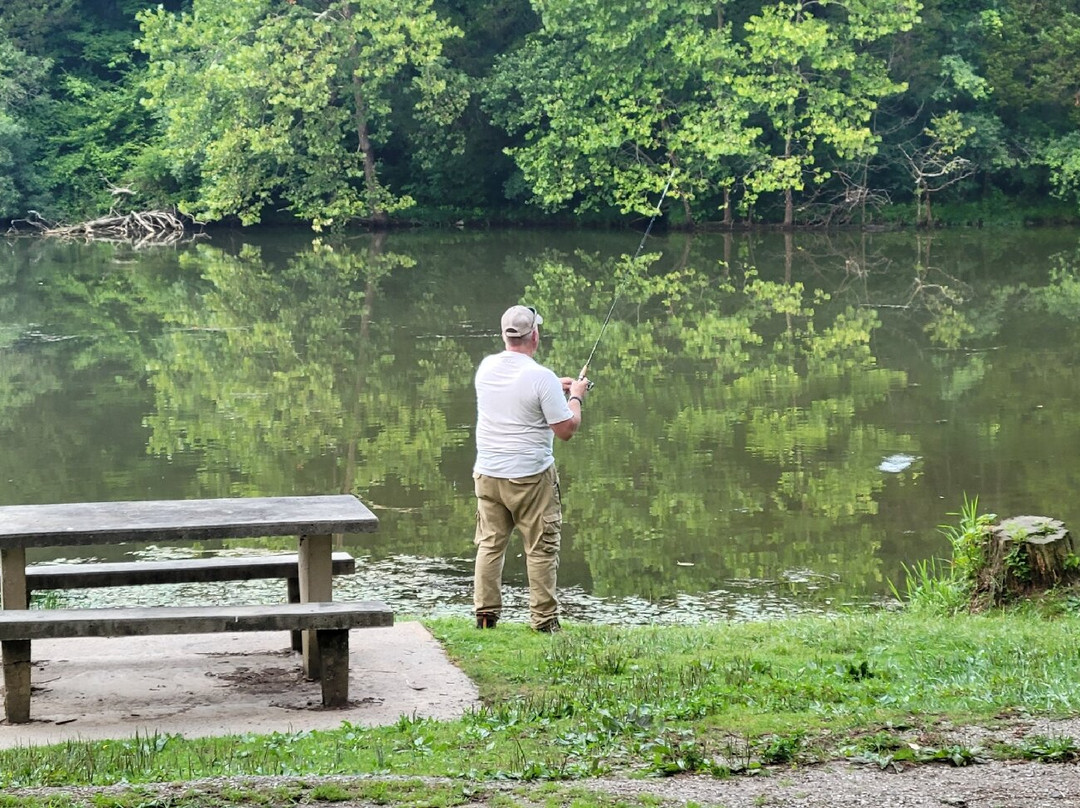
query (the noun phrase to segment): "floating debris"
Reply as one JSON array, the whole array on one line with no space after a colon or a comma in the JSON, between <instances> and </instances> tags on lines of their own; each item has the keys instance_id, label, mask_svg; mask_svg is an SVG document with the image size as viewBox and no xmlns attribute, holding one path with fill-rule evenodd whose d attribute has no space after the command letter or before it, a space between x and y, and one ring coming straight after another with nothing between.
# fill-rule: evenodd
<instances>
[{"instance_id":1,"label":"floating debris","mask_svg":"<svg viewBox=\"0 0 1080 808\"><path fill-rule=\"evenodd\" d=\"M910 467L919 457L906 454L894 454L886 457L880 463L877 468L880 471L888 473L899 473Z\"/></svg>"}]
</instances>

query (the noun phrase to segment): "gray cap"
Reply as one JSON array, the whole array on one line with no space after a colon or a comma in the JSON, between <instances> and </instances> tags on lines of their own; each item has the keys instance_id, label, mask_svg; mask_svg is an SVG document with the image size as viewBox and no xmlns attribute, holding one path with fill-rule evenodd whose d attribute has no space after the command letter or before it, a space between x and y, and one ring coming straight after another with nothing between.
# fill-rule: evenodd
<instances>
[{"instance_id":1,"label":"gray cap","mask_svg":"<svg viewBox=\"0 0 1080 808\"><path fill-rule=\"evenodd\" d=\"M509 337L522 337L529 336L535 327L543 323L543 318L536 312L535 308L516 304L505 311L501 321L502 335Z\"/></svg>"}]
</instances>

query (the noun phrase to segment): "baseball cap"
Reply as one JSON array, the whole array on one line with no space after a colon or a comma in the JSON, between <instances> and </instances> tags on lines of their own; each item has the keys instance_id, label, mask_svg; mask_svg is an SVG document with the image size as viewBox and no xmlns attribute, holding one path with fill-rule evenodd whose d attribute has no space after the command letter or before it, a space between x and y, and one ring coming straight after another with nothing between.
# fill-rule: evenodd
<instances>
[{"instance_id":1,"label":"baseball cap","mask_svg":"<svg viewBox=\"0 0 1080 808\"><path fill-rule=\"evenodd\" d=\"M522 337L530 335L534 328L543 323L543 318L537 313L535 308L521 305L515 305L506 310L502 316L501 325L503 335L509 337Z\"/></svg>"}]
</instances>

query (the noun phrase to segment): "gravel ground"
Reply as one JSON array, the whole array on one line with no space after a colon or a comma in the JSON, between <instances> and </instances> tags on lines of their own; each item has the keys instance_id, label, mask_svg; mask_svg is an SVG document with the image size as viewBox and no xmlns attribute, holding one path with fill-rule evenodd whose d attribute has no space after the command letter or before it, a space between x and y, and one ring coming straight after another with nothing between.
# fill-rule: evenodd
<instances>
[{"instance_id":1,"label":"gravel ground","mask_svg":"<svg viewBox=\"0 0 1080 808\"><path fill-rule=\"evenodd\" d=\"M863 808L869 806L895 808L1067 808L1080 805L1080 768L1073 764L1007 763L996 762L956 768L940 764L921 765L897 772L870 766L835 762L794 770L776 769L762 776L721 779L698 775L646 780L607 778L562 784L575 792L575 805L585 805L581 791L626 798L650 797L672 806L694 805L724 808ZM205 794L204 804L213 805L225 789L247 788L270 789L297 781L283 778L247 778L240 780L220 780L139 788L144 800L153 793L157 801L143 804L166 804L179 795ZM502 783L474 784L474 808L514 805L557 805L561 803L545 786ZM14 789L6 792L5 797L33 796L52 799L56 805L92 805L94 798L121 788L74 789ZM303 778L305 790L327 781L347 785L349 778ZM337 808L368 808L369 802L317 802ZM289 806L308 804L308 799L287 802ZM276 808L276 802L266 802L263 808Z\"/></svg>"},{"instance_id":2,"label":"gravel ground","mask_svg":"<svg viewBox=\"0 0 1080 808\"><path fill-rule=\"evenodd\" d=\"M721 779L704 775L686 775L664 778L609 777L559 783L558 788L574 792L576 806L588 805L581 795L582 791L630 799L649 796L669 806L695 805L719 808L861 808L867 806L900 808L1071 808L1080 805L1080 767L1075 763L992 761L959 767L938 763L883 768L878 765L835 760L824 763L798 767L771 767L758 774ZM145 804L169 804L169 798L204 794L199 803L212 804L226 789L257 789L266 793L279 786L302 783L305 795L322 783L336 783L344 786L361 781L414 781L420 778L326 777L322 778L244 778L207 780L139 787ZM1080 746L1080 720L1013 720L991 729L976 727L936 727L935 743L978 750L1002 742L1020 744L1026 738L1071 738ZM467 808L570 804L550 793L551 784L508 782L471 782L473 801ZM92 805L95 796L125 791L122 787L47 789L7 789L6 797L31 796L50 799L61 805ZM319 802L337 808L369 808L370 802ZM460 785L462 781L423 779L430 784ZM309 799L289 800L287 805L308 804ZM285 808L270 800L264 808ZM158 801L145 802L147 792L156 796Z\"/></svg>"},{"instance_id":3,"label":"gravel ground","mask_svg":"<svg viewBox=\"0 0 1080 808\"><path fill-rule=\"evenodd\" d=\"M1075 764L1001 763L996 762L958 768L938 764L921 765L897 773L872 766L831 763L794 771L773 771L770 776L717 781L700 777L678 778L657 782L628 781L597 784L602 791L624 795L647 793L680 804L691 802L704 806L723 806L727 808L758 808L765 805L780 808L850 808L887 805L891 808L1006 808L1069 808L1080 805L1080 771Z\"/></svg>"}]
</instances>

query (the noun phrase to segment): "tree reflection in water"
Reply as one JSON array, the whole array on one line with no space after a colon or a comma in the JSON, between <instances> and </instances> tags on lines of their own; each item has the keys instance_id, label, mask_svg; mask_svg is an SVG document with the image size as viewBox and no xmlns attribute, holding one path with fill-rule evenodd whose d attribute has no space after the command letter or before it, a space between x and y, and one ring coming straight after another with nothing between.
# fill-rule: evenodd
<instances>
[{"instance_id":1,"label":"tree reflection in water","mask_svg":"<svg viewBox=\"0 0 1080 808\"><path fill-rule=\"evenodd\" d=\"M468 611L472 527L472 374L479 357L497 346L497 312L518 299L541 308L546 327L542 361L566 374L581 368L615 295L620 300L589 371L596 384L581 441L558 449L567 502L564 561L560 576L571 617L616 622L738 618L876 602L906 564L947 549L935 529L967 492L998 513L1041 511L1069 521L1076 460L1063 452L1079 426L1072 414L1079 279L1075 238L1062 250L1060 234L1026 232L971 248L960 234L670 236L649 242L654 253L631 265L614 234L386 234L339 241L250 240L233 249L222 238L176 250L126 252L122 246L15 243L0 279L0 429L5 503L353 492L374 508L383 522L375 535L343 539L367 571L341 588L413 603L418 612ZM523 564L511 558L507 581L524 584Z\"/></svg>"}]
</instances>

